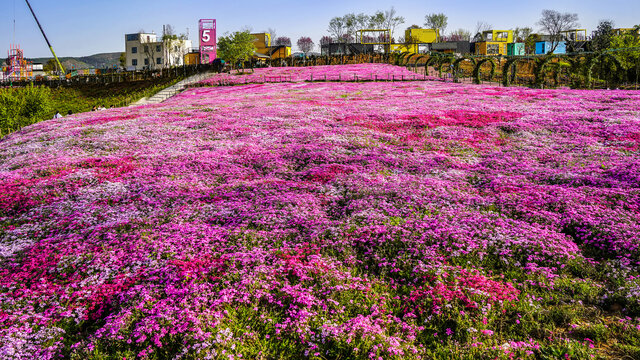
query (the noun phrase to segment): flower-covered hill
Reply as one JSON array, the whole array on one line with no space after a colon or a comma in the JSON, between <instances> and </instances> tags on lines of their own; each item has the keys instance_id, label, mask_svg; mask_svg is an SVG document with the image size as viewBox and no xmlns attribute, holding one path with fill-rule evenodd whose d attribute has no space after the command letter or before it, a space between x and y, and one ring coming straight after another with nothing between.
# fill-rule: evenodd
<instances>
[{"instance_id":1,"label":"flower-covered hill","mask_svg":"<svg viewBox=\"0 0 640 360\"><path fill-rule=\"evenodd\" d=\"M265 358L550 358L633 357L640 353L639 191L640 96L637 92L510 89L423 82L399 83L312 83L272 84L192 89L160 105L94 112L36 124L0 141L0 358Z\"/></svg>"}]
</instances>

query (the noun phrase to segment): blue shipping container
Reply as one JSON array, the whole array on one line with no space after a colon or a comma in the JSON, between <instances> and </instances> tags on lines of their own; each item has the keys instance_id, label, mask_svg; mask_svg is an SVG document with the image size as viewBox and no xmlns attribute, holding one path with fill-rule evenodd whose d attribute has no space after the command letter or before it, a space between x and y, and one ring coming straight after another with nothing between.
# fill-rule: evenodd
<instances>
[{"instance_id":1,"label":"blue shipping container","mask_svg":"<svg viewBox=\"0 0 640 360\"><path fill-rule=\"evenodd\" d=\"M552 44L551 42L536 42L535 54L540 55L547 54L551 48ZM565 54L566 52L566 42L559 42L556 48L553 52L553 54Z\"/></svg>"}]
</instances>

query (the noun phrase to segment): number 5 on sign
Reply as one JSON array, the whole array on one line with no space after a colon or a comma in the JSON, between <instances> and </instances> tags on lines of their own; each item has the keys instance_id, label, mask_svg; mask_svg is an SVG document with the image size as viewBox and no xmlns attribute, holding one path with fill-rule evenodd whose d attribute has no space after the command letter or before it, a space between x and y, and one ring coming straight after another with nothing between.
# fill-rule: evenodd
<instances>
[{"instance_id":1,"label":"number 5 on sign","mask_svg":"<svg viewBox=\"0 0 640 360\"><path fill-rule=\"evenodd\" d=\"M210 34L211 30L203 30L202 35L202 39L203 43L208 43L211 39L211 38Z\"/></svg>"}]
</instances>

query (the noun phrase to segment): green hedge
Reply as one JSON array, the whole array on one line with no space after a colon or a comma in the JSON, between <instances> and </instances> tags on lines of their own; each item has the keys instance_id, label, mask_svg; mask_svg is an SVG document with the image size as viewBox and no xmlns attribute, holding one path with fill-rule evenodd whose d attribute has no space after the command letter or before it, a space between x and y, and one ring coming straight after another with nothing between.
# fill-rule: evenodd
<instances>
[{"instance_id":1,"label":"green hedge","mask_svg":"<svg viewBox=\"0 0 640 360\"><path fill-rule=\"evenodd\" d=\"M25 126L30 125L41 120L50 114L52 110L51 92L50 88L29 86L22 88L0 89L0 138Z\"/></svg>"},{"instance_id":2,"label":"green hedge","mask_svg":"<svg viewBox=\"0 0 640 360\"><path fill-rule=\"evenodd\" d=\"M41 121L51 119L58 110L64 117L70 110L73 114L91 111L94 106L117 107L126 106L142 98L151 96L163 89L174 84L183 79L183 77L165 78L118 83L104 84L75 84L69 87L64 86L53 89L38 86L20 87L0 89L0 138L31 124Z\"/></svg>"}]
</instances>

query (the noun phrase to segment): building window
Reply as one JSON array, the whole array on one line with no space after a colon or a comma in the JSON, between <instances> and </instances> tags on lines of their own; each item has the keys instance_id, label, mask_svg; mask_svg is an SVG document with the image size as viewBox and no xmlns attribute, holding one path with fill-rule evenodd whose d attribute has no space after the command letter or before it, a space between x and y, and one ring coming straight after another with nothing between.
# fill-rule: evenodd
<instances>
[{"instance_id":1,"label":"building window","mask_svg":"<svg viewBox=\"0 0 640 360\"><path fill-rule=\"evenodd\" d=\"M161 52L161 45L157 45L156 48L156 52Z\"/></svg>"},{"instance_id":2,"label":"building window","mask_svg":"<svg viewBox=\"0 0 640 360\"><path fill-rule=\"evenodd\" d=\"M129 41L137 41L139 38L139 34L127 34L126 36L126 40Z\"/></svg>"},{"instance_id":3,"label":"building window","mask_svg":"<svg viewBox=\"0 0 640 360\"><path fill-rule=\"evenodd\" d=\"M156 60L156 62L159 66L160 65L162 64L162 58L158 57Z\"/></svg>"},{"instance_id":4,"label":"building window","mask_svg":"<svg viewBox=\"0 0 640 360\"><path fill-rule=\"evenodd\" d=\"M149 60L147 57L145 60L144 58L144 63L145 65L149 65Z\"/></svg>"},{"instance_id":5,"label":"building window","mask_svg":"<svg viewBox=\"0 0 640 360\"><path fill-rule=\"evenodd\" d=\"M497 55L499 54L499 50L500 48L498 44L488 44L487 47L487 51L486 55Z\"/></svg>"},{"instance_id":6,"label":"building window","mask_svg":"<svg viewBox=\"0 0 640 360\"><path fill-rule=\"evenodd\" d=\"M149 52L149 48L146 44L144 47L144 52L147 53Z\"/></svg>"},{"instance_id":7,"label":"building window","mask_svg":"<svg viewBox=\"0 0 640 360\"><path fill-rule=\"evenodd\" d=\"M131 49L131 53L134 54L138 53L137 52L137 47L132 47Z\"/></svg>"},{"instance_id":8,"label":"building window","mask_svg":"<svg viewBox=\"0 0 640 360\"><path fill-rule=\"evenodd\" d=\"M132 66L137 66L138 64L138 63L137 59L132 59Z\"/></svg>"}]
</instances>

